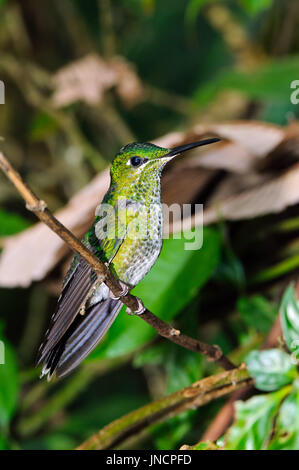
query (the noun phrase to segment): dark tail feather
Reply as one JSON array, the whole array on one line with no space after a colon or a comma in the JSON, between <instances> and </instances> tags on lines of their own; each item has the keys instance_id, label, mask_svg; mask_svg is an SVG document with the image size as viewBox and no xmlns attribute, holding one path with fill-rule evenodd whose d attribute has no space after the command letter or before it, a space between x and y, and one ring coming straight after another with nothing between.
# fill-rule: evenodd
<instances>
[{"instance_id":1,"label":"dark tail feather","mask_svg":"<svg viewBox=\"0 0 299 470\"><path fill-rule=\"evenodd\" d=\"M42 376L48 374L49 380L55 372L57 377L63 377L72 371L95 347L103 337L115 319L122 306L121 300L107 299L87 309L84 315L78 314L73 322L59 342L50 350L47 356L44 360L44 366L42 372Z\"/></svg>"}]
</instances>

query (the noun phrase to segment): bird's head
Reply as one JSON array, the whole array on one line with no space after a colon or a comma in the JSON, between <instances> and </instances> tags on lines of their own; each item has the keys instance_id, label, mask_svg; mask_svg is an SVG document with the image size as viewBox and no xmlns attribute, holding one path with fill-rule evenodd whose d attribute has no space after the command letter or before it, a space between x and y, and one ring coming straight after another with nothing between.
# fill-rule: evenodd
<instances>
[{"instance_id":1,"label":"bird's head","mask_svg":"<svg viewBox=\"0 0 299 470\"><path fill-rule=\"evenodd\" d=\"M122 183L124 184L137 183L140 178L144 181L145 178L150 178L160 173L167 162L171 160L176 156L188 150L219 141L220 139L216 138L212 138L176 147L172 149L168 148L163 148L150 143L131 143L121 148L120 150L113 160L110 171L112 183L117 184Z\"/></svg>"}]
</instances>

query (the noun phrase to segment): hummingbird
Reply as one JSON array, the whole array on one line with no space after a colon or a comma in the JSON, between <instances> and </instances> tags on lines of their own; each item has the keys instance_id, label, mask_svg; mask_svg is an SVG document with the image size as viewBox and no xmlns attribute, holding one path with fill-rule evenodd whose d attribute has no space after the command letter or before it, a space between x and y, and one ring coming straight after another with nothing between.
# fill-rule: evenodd
<instances>
[{"instance_id":1,"label":"hummingbird","mask_svg":"<svg viewBox=\"0 0 299 470\"><path fill-rule=\"evenodd\" d=\"M161 174L165 165L175 157L188 150L219 141L219 138L211 138L172 148L163 148L151 143L131 143L121 148L115 157L110 168L110 186L101 203L96 210L94 222L83 238L83 243L101 261L107 265L112 273L119 281L123 289L121 296L126 294L143 279L157 260L162 247L163 222L161 196ZM46 375L49 381L53 376L59 378L64 377L80 364L83 360L99 343L116 318L122 306L121 298L115 298L104 282L97 282L97 275L78 253L73 259L63 282L61 294L44 339L38 351L37 365L43 364L41 377ZM142 314L144 310L143 303L139 300L139 310L133 313Z\"/></svg>"}]
</instances>

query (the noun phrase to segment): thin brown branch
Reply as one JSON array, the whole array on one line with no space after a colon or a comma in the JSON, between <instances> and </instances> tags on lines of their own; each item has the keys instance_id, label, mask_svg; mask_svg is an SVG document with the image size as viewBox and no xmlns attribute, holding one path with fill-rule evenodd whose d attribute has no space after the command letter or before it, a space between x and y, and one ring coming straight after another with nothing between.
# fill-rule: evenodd
<instances>
[{"instance_id":1,"label":"thin brown branch","mask_svg":"<svg viewBox=\"0 0 299 470\"><path fill-rule=\"evenodd\" d=\"M45 202L40 200L25 183L20 175L12 166L4 155L0 152L0 167L16 188L25 201L27 208L35 213L37 217L61 238L65 241L69 248L77 253L91 266L98 276L97 282L105 282L115 297L119 297L123 290L119 282L111 273L108 267L104 264L96 257L62 224L54 217L47 207ZM223 368L229 370L236 367L223 353L219 347L203 343L182 334L147 310L139 316L150 325L162 336L187 349L203 354L211 361L215 361ZM121 298L121 301L133 312L137 311L139 307L138 299L129 293Z\"/></svg>"},{"instance_id":2,"label":"thin brown branch","mask_svg":"<svg viewBox=\"0 0 299 470\"><path fill-rule=\"evenodd\" d=\"M153 402L126 415L110 423L79 446L77 450L84 450L107 449L117 446L126 439L155 423L163 421L184 411L202 406L209 402L241 388L245 387L252 382L246 367L243 365L231 371L227 371L208 377L196 382L190 386Z\"/></svg>"}]
</instances>

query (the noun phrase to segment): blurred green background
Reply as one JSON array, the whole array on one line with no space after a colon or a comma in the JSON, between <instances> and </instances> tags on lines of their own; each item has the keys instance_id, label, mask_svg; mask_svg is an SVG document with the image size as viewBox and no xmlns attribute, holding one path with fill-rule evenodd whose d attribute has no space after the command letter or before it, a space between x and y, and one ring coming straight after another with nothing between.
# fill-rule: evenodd
<instances>
[{"instance_id":1,"label":"blurred green background","mask_svg":"<svg viewBox=\"0 0 299 470\"><path fill-rule=\"evenodd\" d=\"M64 206L72 196L108 165L117 150L130 141L150 141L174 130L186 131L196 123L207 124L228 120L261 121L283 126L299 117L298 107L290 102L290 82L299 78L299 9L297 0L221 0L64 0L24 1L0 0L0 78L5 84L6 104L0 106L0 133L4 139L1 148L35 191L54 210ZM38 379L39 371L34 368L34 358L56 301L64 267L61 262L42 282L35 282L27 288L0 288L0 339L5 342L6 364L0 366L0 449L72 449L105 425L134 409L216 371L216 367L204 359L159 338L138 319L120 315L104 342L75 373L61 382L48 383ZM221 347L240 361L245 353L261 344L276 317L281 293L287 283L298 271L298 205L279 214L239 221L217 223L205 229L203 249L191 255L182 249L181 240L167 240L158 264L136 291L148 307L186 333ZM123 448L160 449L178 449L182 444L197 442L225 400L219 400L196 410L188 411L161 424L156 424L124 444ZM98 96L88 101L81 96L67 101L57 95L56 105L50 100L58 80L57 71L89 54L98 54L107 67L101 80L109 82L109 65L115 60L121 75ZM17 193L4 176L0 175L0 247L3 238L20 232L35 223L34 215L27 212ZM209 195L210 187L191 202L203 202ZM295 221L290 227L280 225L285 220ZM276 270L267 272L273 266L279 266Z\"/></svg>"}]
</instances>

